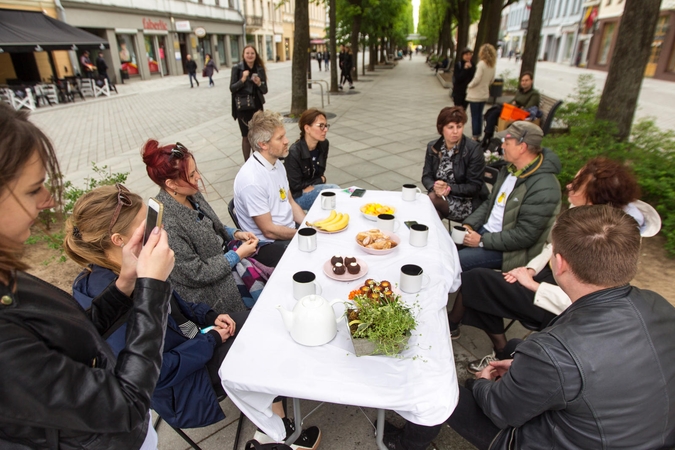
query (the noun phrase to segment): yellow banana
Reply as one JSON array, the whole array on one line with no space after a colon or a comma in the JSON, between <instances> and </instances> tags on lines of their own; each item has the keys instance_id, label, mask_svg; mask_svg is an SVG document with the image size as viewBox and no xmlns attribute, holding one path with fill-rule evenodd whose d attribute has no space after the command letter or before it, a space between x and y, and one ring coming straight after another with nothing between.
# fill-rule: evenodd
<instances>
[{"instance_id":1,"label":"yellow banana","mask_svg":"<svg viewBox=\"0 0 675 450\"><path fill-rule=\"evenodd\" d=\"M325 230L330 232L337 231L344 229L348 224L349 220L349 216L348 214L344 214L339 221L336 222L331 225L328 226L323 228Z\"/></svg>"},{"instance_id":2,"label":"yellow banana","mask_svg":"<svg viewBox=\"0 0 675 450\"><path fill-rule=\"evenodd\" d=\"M327 218L317 221L312 224L312 226L316 227L320 227L321 225L330 221L336 218L337 214L335 210L332 210L330 214Z\"/></svg>"},{"instance_id":3,"label":"yellow banana","mask_svg":"<svg viewBox=\"0 0 675 450\"><path fill-rule=\"evenodd\" d=\"M333 225L342 219L343 215L342 213L337 213L335 217L331 220L323 223L318 227L324 230L328 227L332 226Z\"/></svg>"}]
</instances>

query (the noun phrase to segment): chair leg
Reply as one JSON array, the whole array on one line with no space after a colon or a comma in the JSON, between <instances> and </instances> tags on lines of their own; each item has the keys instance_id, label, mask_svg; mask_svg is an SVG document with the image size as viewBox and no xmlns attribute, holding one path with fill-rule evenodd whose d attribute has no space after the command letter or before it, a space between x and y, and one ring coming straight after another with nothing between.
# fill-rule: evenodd
<instances>
[{"instance_id":1,"label":"chair leg","mask_svg":"<svg viewBox=\"0 0 675 450\"><path fill-rule=\"evenodd\" d=\"M156 432L158 427L160 425L162 421L162 417L158 415L157 414L157 419L153 425L153 429L154 428Z\"/></svg>"},{"instance_id":2,"label":"chair leg","mask_svg":"<svg viewBox=\"0 0 675 450\"><path fill-rule=\"evenodd\" d=\"M172 427L176 433L180 435L193 449L197 450L201 450L201 448L188 436L180 428L176 428Z\"/></svg>"},{"instance_id":3,"label":"chair leg","mask_svg":"<svg viewBox=\"0 0 675 450\"><path fill-rule=\"evenodd\" d=\"M243 412L241 412L234 441L233 450L237 450L239 446L240 435L242 430L243 424L243 422L246 416L245 416Z\"/></svg>"},{"instance_id":4,"label":"chair leg","mask_svg":"<svg viewBox=\"0 0 675 450\"><path fill-rule=\"evenodd\" d=\"M509 329L516 321L515 319L514 319L512 319L509 324L505 327L504 332L505 334Z\"/></svg>"}]
</instances>

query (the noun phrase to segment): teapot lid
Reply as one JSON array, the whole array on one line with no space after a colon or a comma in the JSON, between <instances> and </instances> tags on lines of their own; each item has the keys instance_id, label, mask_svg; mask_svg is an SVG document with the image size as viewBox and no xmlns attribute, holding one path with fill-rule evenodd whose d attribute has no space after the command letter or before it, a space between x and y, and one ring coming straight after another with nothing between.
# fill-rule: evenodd
<instances>
[{"instance_id":1,"label":"teapot lid","mask_svg":"<svg viewBox=\"0 0 675 450\"><path fill-rule=\"evenodd\" d=\"M320 307L325 304L326 304L326 300L322 296L314 294L310 294L302 298L301 301L302 305L307 308L316 308Z\"/></svg>"}]
</instances>

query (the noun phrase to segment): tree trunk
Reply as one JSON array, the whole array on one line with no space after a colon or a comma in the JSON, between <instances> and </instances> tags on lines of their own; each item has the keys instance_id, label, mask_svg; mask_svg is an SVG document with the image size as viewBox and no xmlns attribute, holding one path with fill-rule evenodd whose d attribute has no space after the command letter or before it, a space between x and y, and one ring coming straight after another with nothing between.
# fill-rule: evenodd
<instances>
[{"instance_id":1,"label":"tree trunk","mask_svg":"<svg viewBox=\"0 0 675 450\"><path fill-rule=\"evenodd\" d=\"M623 17L617 30L618 36L597 113L596 119L614 122L618 128L617 139L624 140L629 137L646 66L650 56L650 51L658 19L661 0L626 0Z\"/></svg>"},{"instance_id":2,"label":"tree trunk","mask_svg":"<svg viewBox=\"0 0 675 450\"><path fill-rule=\"evenodd\" d=\"M448 6L446 9L444 20L441 29L440 37L441 43L441 59L447 55L450 48L452 37L451 33L452 17L452 8Z\"/></svg>"},{"instance_id":3,"label":"tree trunk","mask_svg":"<svg viewBox=\"0 0 675 450\"><path fill-rule=\"evenodd\" d=\"M351 46L353 62L353 81L358 81L358 59L359 41L359 37L362 21L362 12L360 14L354 17L354 21L352 29L351 42Z\"/></svg>"},{"instance_id":4,"label":"tree trunk","mask_svg":"<svg viewBox=\"0 0 675 450\"><path fill-rule=\"evenodd\" d=\"M468 45L468 39L470 23L469 6L470 0L458 0L457 24L457 51L455 61L459 60L460 54Z\"/></svg>"},{"instance_id":5,"label":"tree trunk","mask_svg":"<svg viewBox=\"0 0 675 450\"><path fill-rule=\"evenodd\" d=\"M368 71L374 71L375 69L376 62L377 58L377 48L376 44L375 39L373 36L369 36L369 58Z\"/></svg>"},{"instance_id":6,"label":"tree trunk","mask_svg":"<svg viewBox=\"0 0 675 450\"><path fill-rule=\"evenodd\" d=\"M499 32L501 20L501 15L504 5L504 0L494 0L491 4L488 17L488 26L486 36L486 41L483 43L488 43L494 46L496 50L499 37Z\"/></svg>"},{"instance_id":7,"label":"tree trunk","mask_svg":"<svg viewBox=\"0 0 675 450\"><path fill-rule=\"evenodd\" d=\"M338 88L337 45L336 46L337 34L336 29L337 25L336 14L336 0L329 0L329 13L330 27L329 31L330 35L329 49L330 55L330 93L338 93Z\"/></svg>"},{"instance_id":8,"label":"tree trunk","mask_svg":"<svg viewBox=\"0 0 675 450\"><path fill-rule=\"evenodd\" d=\"M381 65L386 63L386 40L384 36L383 35L380 39L380 61Z\"/></svg>"},{"instance_id":9,"label":"tree trunk","mask_svg":"<svg viewBox=\"0 0 675 450\"><path fill-rule=\"evenodd\" d=\"M298 118L307 108L307 70L309 46L309 27L308 0L296 0L295 5L295 13L294 17L295 21L294 42L292 64L292 101L290 114Z\"/></svg>"},{"instance_id":10,"label":"tree trunk","mask_svg":"<svg viewBox=\"0 0 675 450\"><path fill-rule=\"evenodd\" d=\"M365 77L366 71L365 53L366 45L366 39L364 38L362 42L363 51L362 54L362 75L364 75Z\"/></svg>"},{"instance_id":11,"label":"tree trunk","mask_svg":"<svg viewBox=\"0 0 675 450\"><path fill-rule=\"evenodd\" d=\"M525 48L522 57L521 69L519 79L523 74L524 72L528 71L534 74L537 60L542 24L543 13L545 4L545 0L533 0L531 7L525 43Z\"/></svg>"},{"instance_id":12,"label":"tree trunk","mask_svg":"<svg viewBox=\"0 0 675 450\"><path fill-rule=\"evenodd\" d=\"M482 0L482 6L481 15L478 26L476 34L476 38L473 57L474 65L479 61L478 55L480 48L486 41L489 11L491 4L498 0Z\"/></svg>"}]
</instances>

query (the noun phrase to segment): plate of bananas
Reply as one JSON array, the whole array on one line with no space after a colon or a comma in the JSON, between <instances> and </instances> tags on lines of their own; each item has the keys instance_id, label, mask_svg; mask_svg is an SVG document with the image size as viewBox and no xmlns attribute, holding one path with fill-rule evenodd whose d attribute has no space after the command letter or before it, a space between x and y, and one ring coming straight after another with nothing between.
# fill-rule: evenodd
<instances>
[{"instance_id":1,"label":"plate of bananas","mask_svg":"<svg viewBox=\"0 0 675 450\"><path fill-rule=\"evenodd\" d=\"M329 216L324 219L316 221L312 223L306 222L307 226L314 228L319 232L324 233L337 233L345 230L348 228L349 220L349 214L338 213L334 210L332 210Z\"/></svg>"}]
</instances>

